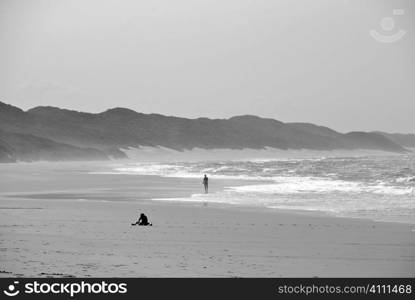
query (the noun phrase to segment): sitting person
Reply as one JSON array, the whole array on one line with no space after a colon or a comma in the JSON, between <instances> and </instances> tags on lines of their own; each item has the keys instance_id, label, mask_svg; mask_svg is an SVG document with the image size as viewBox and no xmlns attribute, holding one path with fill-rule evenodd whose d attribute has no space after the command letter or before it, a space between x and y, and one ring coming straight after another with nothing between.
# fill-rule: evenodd
<instances>
[{"instance_id":1,"label":"sitting person","mask_svg":"<svg viewBox=\"0 0 415 300\"><path fill-rule=\"evenodd\" d=\"M135 223L130 224L133 226L137 225L142 226L152 226L152 223L148 222L148 220L147 216L143 213L142 214L141 212L140 217L136 223Z\"/></svg>"}]
</instances>

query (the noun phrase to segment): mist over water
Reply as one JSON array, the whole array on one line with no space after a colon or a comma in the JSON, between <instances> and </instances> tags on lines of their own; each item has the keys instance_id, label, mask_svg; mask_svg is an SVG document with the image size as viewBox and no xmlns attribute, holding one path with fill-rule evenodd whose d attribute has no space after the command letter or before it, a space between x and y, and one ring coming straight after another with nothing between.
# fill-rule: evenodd
<instances>
[{"instance_id":1,"label":"mist over water","mask_svg":"<svg viewBox=\"0 0 415 300\"><path fill-rule=\"evenodd\" d=\"M218 161L168 162L151 162L129 163L113 165L112 174L153 175L171 177L200 178L206 173L210 179L210 184L214 185L216 179L235 179L240 180L241 186L230 186L219 192L208 194L193 194L189 198L163 199L169 200L211 202L285 209L292 209L314 211L320 211L337 216L357 217L368 218L375 220L405 222L415 223L415 155L371 155L331 157L260 159L228 160ZM252 180L258 182L252 185Z\"/></svg>"}]
</instances>

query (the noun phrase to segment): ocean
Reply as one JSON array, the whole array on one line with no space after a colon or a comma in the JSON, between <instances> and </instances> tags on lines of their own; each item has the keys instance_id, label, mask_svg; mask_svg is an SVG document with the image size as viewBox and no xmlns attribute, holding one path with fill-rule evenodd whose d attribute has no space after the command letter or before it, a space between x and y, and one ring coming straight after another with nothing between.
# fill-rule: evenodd
<instances>
[{"instance_id":1,"label":"ocean","mask_svg":"<svg viewBox=\"0 0 415 300\"><path fill-rule=\"evenodd\" d=\"M415 155L411 154L404 155L325 156L298 158L220 160L214 161L178 161L164 162L151 161L141 162L113 163L110 174L153 175L167 177L192 178L202 178L203 174L208 174L210 187L214 185L216 180L225 179L238 180L238 186L227 186L222 190L207 194L198 193L182 198L154 198L153 200L191 201L209 203L221 203L245 206L266 207L272 209L284 209L308 211L320 211L334 216L360 218L366 218L378 221L388 221L410 223L415 223Z\"/></svg>"}]
</instances>

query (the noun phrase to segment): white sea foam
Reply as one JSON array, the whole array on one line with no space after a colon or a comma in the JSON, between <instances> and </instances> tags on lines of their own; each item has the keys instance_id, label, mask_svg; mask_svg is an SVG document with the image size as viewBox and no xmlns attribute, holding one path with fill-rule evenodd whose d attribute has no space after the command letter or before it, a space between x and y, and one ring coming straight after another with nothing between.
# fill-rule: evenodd
<instances>
[{"instance_id":1,"label":"white sea foam","mask_svg":"<svg viewBox=\"0 0 415 300\"><path fill-rule=\"evenodd\" d=\"M234 191L242 193L251 192L255 192L267 194L289 194L312 193L318 194L323 193L341 192L342 193L370 193L390 195L415 195L415 187L400 187L388 186L384 184L373 185L369 185L356 182L352 182L339 180L334 180L322 178L300 177L273 177L274 183L271 184L251 185L232 187Z\"/></svg>"},{"instance_id":2,"label":"white sea foam","mask_svg":"<svg viewBox=\"0 0 415 300\"><path fill-rule=\"evenodd\" d=\"M355 193L369 193L391 195L415 195L415 187L409 186L391 186L386 183L379 180L373 183L359 182L341 180L330 178L335 177L336 173L327 173L325 177L295 176L263 176L264 172L270 174L275 173L275 169L271 168L264 168L255 173L246 172L252 175L246 175L244 171L248 169L242 167L228 166L218 165L220 166L201 167L198 169L191 165L169 164L142 163L119 167L115 167L112 172L98 172L102 174L152 175L167 177L188 178L200 178L201 174L208 173L215 179L251 180L252 181L266 181L268 184L250 185L231 187L236 192L244 193L247 192L255 192L269 194L290 194L313 193L328 193L332 192ZM412 176L408 179L399 181L397 182L412 182ZM223 174L228 170L232 170L231 174ZM288 175L296 170L287 170Z\"/></svg>"},{"instance_id":3,"label":"white sea foam","mask_svg":"<svg viewBox=\"0 0 415 300\"><path fill-rule=\"evenodd\" d=\"M245 193L246 192L256 192L270 194L281 194L304 193L327 193L336 191L341 192L355 192L360 191L361 188L359 183L342 181L343 180L334 180L321 178L303 177L272 177L270 178L275 182L271 184L251 185L232 187L235 192Z\"/></svg>"},{"instance_id":4,"label":"white sea foam","mask_svg":"<svg viewBox=\"0 0 415 300\"><path fill-rule=\"evenodd\" d=\"M340 216L366 217L382 220L394 220L415 222L415 156L361 156L331 157L327 155L316 157L298 157L255 159L236 161L232 160L224 161L148 162L121 164L114 164L111 171L104 171L111 174L152 175L167 177L200 178L205 172L210 178L211 184L215 185L215 180L222 179L239 180L239 186L230 186L219 192L207 194L194 194L189 197L182 198L154 199L160 200L230 204L256 206L283 209L317 210Z\"/></svg>"},{"instance_id":5,"label":"white sea foam","mask_svg":"<svg viewBox=\"0 0 415 300\"><path fill-rule=\"evenodd\" d=\"M187 178L200 178L201 174L206 173L216 173L230 169L240 171L244 171L244 168L232 168L228 166L201 168L198 172L189 167L179 165L169 164L156 164L142 163L132 166L117 167L111 172L106 171L102 172L90 172L96 174L114 174L137 175L154 175L166 177ZM233 175L227 175L218 173L213 176L217 179L227 179L250 180L267 180L263 177L259 176Z\"/></svg>"},{"instance_id":6,"label":"white sea foam","mask_svg":"<svg viewBox=\"0 0 415 300\"><path fill-rule=\"evenodd\" d=\"M364 197L360 196L354 197L336 197L332 194L322 195L317 195L314 197L290 197L286 195L281 197L276 197L273 195L261 193L253 192L242 193L233 191L235 189L226 189L223 191L210 194L194 194L189 197L175 198L158 198L152 200L163 201L173 201L188 202L211 203L242 206L261 207L266 207L272 209L315 211L324 212L334 216L353 217L368 218L376 220L405 222L414 223L415 205L414 200L406 197L406 200L395 198L388 198Z\"/></svg>"},{"instance_id":7,"label":"white sea foam","mask_svg":"<svg viewBox=\"0 0 415 300\"><path fill-rule=\"evenodd\" d=\"M399 183L415 183L415 176L408 176L406 177L400 177L396 179L396 182Z\"/></svg>"}]
</instances>

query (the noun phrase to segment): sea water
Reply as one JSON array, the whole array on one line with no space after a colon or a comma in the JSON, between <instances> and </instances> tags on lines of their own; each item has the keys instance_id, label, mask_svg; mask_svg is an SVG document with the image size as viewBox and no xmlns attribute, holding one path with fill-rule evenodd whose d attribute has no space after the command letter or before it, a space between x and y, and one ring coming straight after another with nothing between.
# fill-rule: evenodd
<instances>
[{"instance_id":1,"label":"sea water","mask_svg":"<svg viewBox=\"0 0 415 300\"><path fill-rule=\"evenodd\" d=\"M290 209L310 211L320 211L336 216L367 218L374 220L415 223L415 154L410 154L396 155L327 156L299 158L286 158L248 159L212 161L138 162L113 165L112 174L119 174L155 175L169 177L200 178L206 173L209 178L210 185L215 185L215 180L224 179L237 179L240 185L227 187L222 191L206 194L194 194L187 198L159 199L154 200L196 201L208 203L212 202L238 205L267 207L273 209Z\"/></svg>"}]
</instances>

